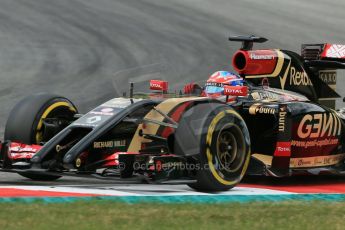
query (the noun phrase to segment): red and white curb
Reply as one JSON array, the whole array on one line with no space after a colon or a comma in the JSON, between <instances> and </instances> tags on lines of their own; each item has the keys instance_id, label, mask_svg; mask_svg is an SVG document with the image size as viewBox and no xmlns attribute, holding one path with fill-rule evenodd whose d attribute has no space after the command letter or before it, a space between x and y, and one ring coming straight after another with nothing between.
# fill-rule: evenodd
<instances>
[{"instance_id":1,"label":"red and white curb","mask_svg":"<svg viewBox=\"0 0 345 230\"><path fill-rule=\"evenodd\" d=\"M0 186L0 198L3 197L83 197L106 196L194 196L205 196L224 195L228 196L243 195L247 196L258 195L280 195L303 194L345 194L345 183L331 183L332 184L286 185L276 185L248 184L242 184L230 190L225 192L211 193L197 192L185 185L144 185L142 184L105 186L99 185L94 186L90 185L72 185L50 186L15 186L11 185L5 186Z\"/></svg>"},{"instance_id":2,"label":"red and white curb","mask_svg":"<svg viewBox=\"0 0 345 230\"><path fill-rule=\"evenodd\" d=\"M241 187L243 186L236 187L229 191L217 193L205 193L194 191L186 186L180 187L174 190L174 186L169 186L169 188L165 188L162 186L152 186L150 189L150 185L141 186L139 185L132 185L121 188L112 187L100 188L90 188L63 186L49 187L51 186L0 186L0 197L66 197L111 196L173 196L200 195L204 196L221 195L272 195L295 194L292 192L263 188ZM124 191L122 190L130 190L130 192Z\"/></svg>"}]
</instances>

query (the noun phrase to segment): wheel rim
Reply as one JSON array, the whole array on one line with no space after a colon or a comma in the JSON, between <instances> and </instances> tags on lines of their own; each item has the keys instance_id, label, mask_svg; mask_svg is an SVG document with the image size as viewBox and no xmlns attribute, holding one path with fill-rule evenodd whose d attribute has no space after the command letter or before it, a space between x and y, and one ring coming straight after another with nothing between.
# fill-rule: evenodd
<instances>
[{"instance_id":1,"label":"wheel rim","mask_svg":"<svg viewBox=\"0 0 345 230\"><path fill-rule=\"evenodd\" d=\"M234 127L224 127L219 133L217 139L217 154L216 154L221 170L224 170L228 172L233 172L237 170L242 166L244 159L243 149L244 147L244 140L239 130Z\"/></svg>"},{"instance_id":2,"label":"wheel rim","mask_svg":"<svg viewBox=\"0 0 345 230\"><path fill-rule=\"evenodd\" d=\"M73 106L66 102L58 102L53 104L45 110L39 121L38 125L36 129L35 140L36 144L38 144L43 141L44 131L43 121L45 118L56 117L63 117L67 115L65 114L69 114L69 116L72 116L72 114L76 113L76 109Z\"/></svg>"}]
</instances>

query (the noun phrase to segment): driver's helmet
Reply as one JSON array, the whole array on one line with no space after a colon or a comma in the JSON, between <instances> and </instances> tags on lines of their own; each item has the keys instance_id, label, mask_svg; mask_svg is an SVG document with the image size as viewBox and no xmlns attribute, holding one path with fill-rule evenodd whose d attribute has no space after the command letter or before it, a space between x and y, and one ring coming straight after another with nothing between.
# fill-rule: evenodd
<instances>
[{"instance_id":1,"label":"driver's helmet","mask_svg":"<svg viewBox=\"0 0 345 230\"><path fill-rule=\"evenodd\" d=\"M226 71L217 71L210 76L206 83L205 87L205 91L204 91L207 96L215 97L222 96L224 93L224 85L237 86L242 86L243 84L243 80L241 77L234 73Z\"/></svg>"}]
</instances>

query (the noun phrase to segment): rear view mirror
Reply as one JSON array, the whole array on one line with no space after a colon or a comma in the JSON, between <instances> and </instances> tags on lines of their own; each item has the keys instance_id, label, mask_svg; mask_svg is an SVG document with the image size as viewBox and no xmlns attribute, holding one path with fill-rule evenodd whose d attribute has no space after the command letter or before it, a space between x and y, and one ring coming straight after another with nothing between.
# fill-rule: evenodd
<instances>
[{"instance_id":1,"label":"rear view mirror","mask_svg":"<svg viewBox=\"0 0 345 230\"><path fill-rule=\"evenodd\" d=\"M165 94L168 90L168 83L167 81L157 80L150 80L150 90L156 90L163 91Z\"/></svg>"}]
</instances>

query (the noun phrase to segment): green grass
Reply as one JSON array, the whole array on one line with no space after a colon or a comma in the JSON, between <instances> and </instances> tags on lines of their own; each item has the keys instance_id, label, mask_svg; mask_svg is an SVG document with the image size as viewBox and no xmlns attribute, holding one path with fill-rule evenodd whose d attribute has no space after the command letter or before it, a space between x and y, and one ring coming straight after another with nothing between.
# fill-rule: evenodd
<instances>
[{"instance_id":1,"label":"green grass","mask_svg":"<svg viewBox=\"0 0 345 230\"><path fill-rule=\"evenodd\" d=\"M0 230L21 229L57 229L61 230L70 229L152 229L256 229L326 229L345 229L345 202L272 202L237 203L215 204L161 204L157 203L127 204L115 202L97 201L87 202L61 203L54 204L34 203L29 204L19 203L0 203Z\"/></svg>"}]
</instances>

